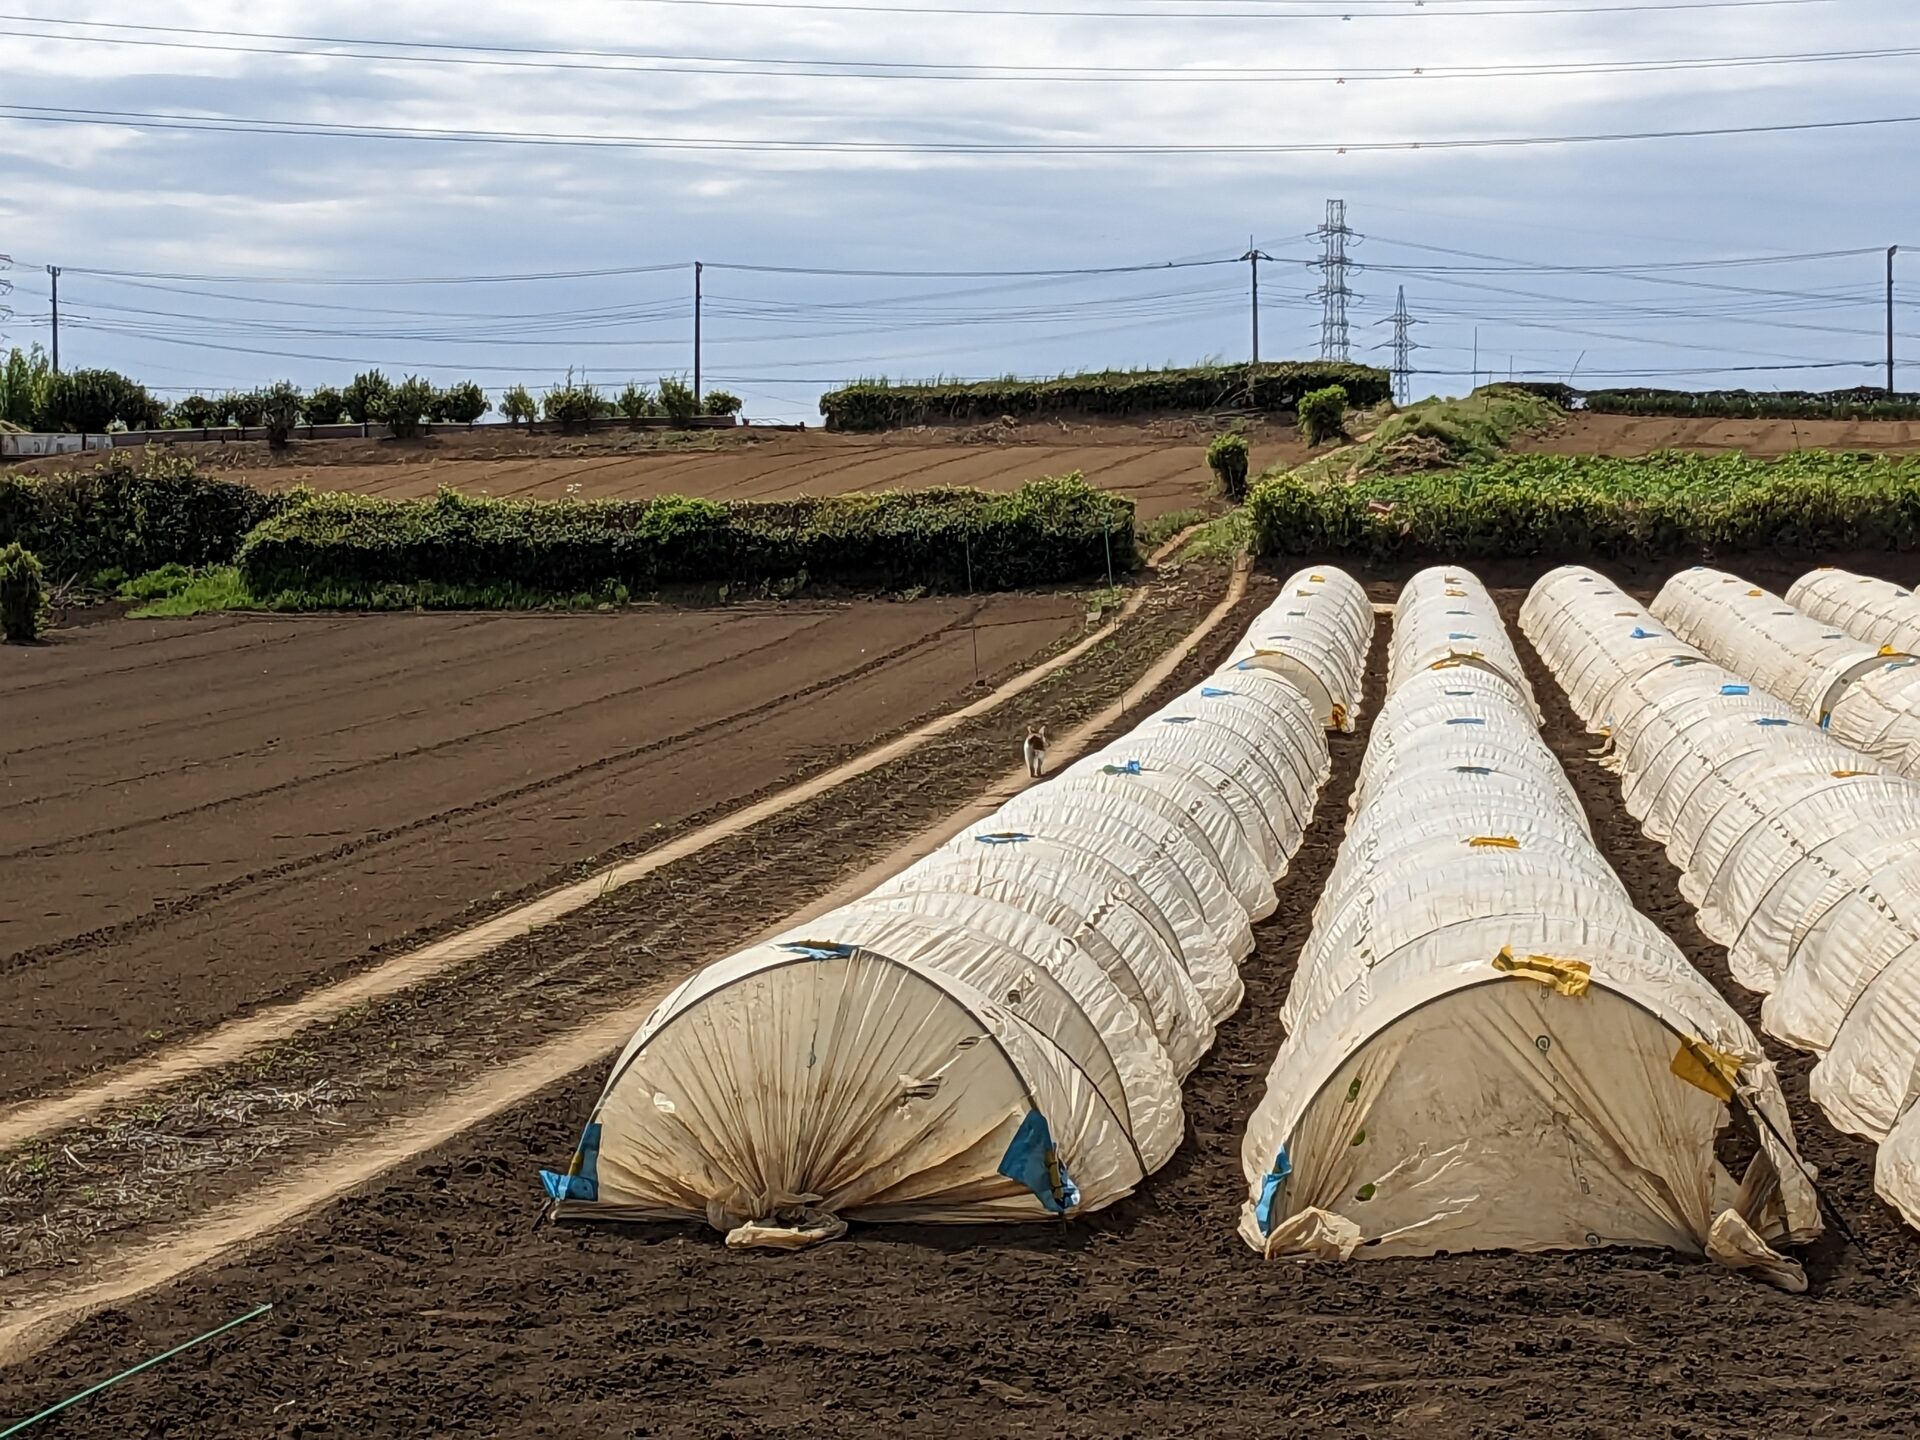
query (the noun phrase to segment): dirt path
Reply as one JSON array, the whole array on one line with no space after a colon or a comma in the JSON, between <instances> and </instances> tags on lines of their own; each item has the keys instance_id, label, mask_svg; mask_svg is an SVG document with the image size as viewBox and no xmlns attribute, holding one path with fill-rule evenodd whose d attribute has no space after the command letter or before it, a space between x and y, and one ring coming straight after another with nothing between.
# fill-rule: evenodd
<instances>
[{"instance_id":1,"label":"dirt path","mask_svg":"<svg viewBox=\"0 0 1920 1440\"><path fill-rule=\"evenodd\" d=\"M0 907L0 1096L20 1097L153 1050L452 929L791 784L973 693L975 676L998 676L1084 629L1084 602L1065 595L571 616L443 615L113 623L70 632L45 651L11 651L0 668L0 862L25 904Z\"/></svg>"}]
</instances>

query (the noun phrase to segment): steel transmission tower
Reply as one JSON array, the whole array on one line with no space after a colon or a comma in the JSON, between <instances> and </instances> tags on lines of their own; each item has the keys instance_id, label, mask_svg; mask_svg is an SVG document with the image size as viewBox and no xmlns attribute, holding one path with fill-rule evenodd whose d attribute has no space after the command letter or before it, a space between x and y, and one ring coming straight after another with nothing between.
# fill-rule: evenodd
<instances>
[{"instance_id":1,"label":"steel transmission tower","mask_svg":"<svg viewBox=\"0 0 1920 1440\"><path fill-rule=\"evenodd\" d=\"M1347 226L1345 200L1328 200L1324 225L1311 234L1322 242L1322 257L1313 265L1321 272L1322 282L1314 297L1322 302L1320 359L1331 361L1348 361L1351 357L1348 305L1356 296L1347 283L1350 272L1356 268L1348 254L1348 244L1361 238Z\"/></svg>"},{"instance_id":2,"label":"steel transmission tower","mask_svg":"<svg viewBox=\"0 0 1920 1440\"><path fill-rule=\"evenodd\" d=\"M1394 327L1392 339L1384 345L1375 348L1391 348L1393 397L1396 404L1405 405L1409 402L1412 367L1412 352L1423 347L1411 338L1411 326L1422 323L1408 313L1403 285L1398 291L1396 308L1393 314L1380 323L1391 323Z\"/></svg>"}]
</instances>

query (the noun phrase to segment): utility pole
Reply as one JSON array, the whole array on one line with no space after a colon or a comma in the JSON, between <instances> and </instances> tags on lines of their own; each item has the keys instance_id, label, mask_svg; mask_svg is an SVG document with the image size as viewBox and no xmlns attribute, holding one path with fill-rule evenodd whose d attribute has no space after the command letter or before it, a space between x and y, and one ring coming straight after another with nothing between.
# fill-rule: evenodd
<instances>
[{"instance_id":1,"label":"utility pole","mask_svg":"<svg viewBox=\"0 0 1920 1440\"><path fill-rule=\"evenodd\" d=\"M1250 238L1249 250L1239 259L1250 264L1251 288L1250 302L1251 308L1251 362L1255 367L1260 363L1258 265L1262 259L1271 261L1273 257L1255 248Z\"/></svg>"},{"instance_id":2,"label":"utility pole","mask_svg":"<svg viewBox=\"0 0 1920 1440\"><path fill-rule=\"evenodd\" d=\"M50 265L46 267L51 281L51 367L54 374L60 374L59 325L59 292L58 285L61 272L59 267Z\"/></svg>"},{"instance_id":3,"label":"utility pole","mask_svg":"<svg viewBox=\"0 0 1920 1440\"><path fill-rule=\"evenodd\" d=\"M1886 392L1891 397L1895 392L1895 316L1894 261L1899 248L1896 244L1888 248L1886 255L1887 262L1886 279Z\"/></svg>"},{"instance_id":4,"label":"utility pole","mask_svg":"<svg viewBox=\"0 0 1920 1440\"><path fill-rule=\"evenodd\" d=\"M697 403L702 399L702 365L701 342L702 302L702 285L703 263L696 261L694 265L693 385L694 397Z\"/></svg>"},{"instance_id":5,"label":"utility pole","mask_svg":"<svg viewBox=\"0 0 1920 1440\"><path fill-rule=\"evenodd\" d=\"M1322 272L1322 283L1315 296L1323 305L1320 358L1327 361L1349 361L1351 352L1347 307L1350 300L1357 298L1347 284L1349 272L1354 267L1347 253L1348 241L1361 238L1346 225L1345 200L1328 200L1324 224L1312 234L1323 242L1323 254L1313 265Z\"/></svg>"},{"instance_id":6,"label":"utility pole","mask_svg":"<svg viewBox=\"0 0 1920 1440\"><path fill-rule=\"evenodd\" d=\"M1375 348L1391 348L1393 353L1391 370L1395 404L1406 405L1410 399L1411 364L1412 352L1423 347L1411 339L1411 327L1419 322L1407 310L1403 285L1398 292L1396 310L1384 323L1392 323L1394 327L1392 339L1384 345Z\"/></svg>"}]
</instances>

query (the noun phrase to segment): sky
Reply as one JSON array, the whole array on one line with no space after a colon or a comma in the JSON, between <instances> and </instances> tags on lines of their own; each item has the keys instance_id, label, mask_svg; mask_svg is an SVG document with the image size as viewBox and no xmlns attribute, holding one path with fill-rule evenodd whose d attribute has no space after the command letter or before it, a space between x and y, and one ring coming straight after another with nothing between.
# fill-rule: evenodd
<instances>
[{"instance_id":1,"label":"sky","mask_svg":"<svg viewBox=\"0 0 1920 1440\"><path fill-rule=\"evenodd\" d=\"M1896 317L1902 389L1920 378L1920 7L1907 0L1209 0L381 0L0 0L0 253L11 257L0 346L49 342L49 265L60 266L62 365L117 367L172 396L270 383L340 384L362 368L541 390L572 372L610 389L693 371L694 262L701 261L701 380L742 395L749 418L818 423L818 393L852 377L990 376L1245 359L1251 347L1250 249L1259 250L1261 358L1312 358L1323 351L1324 224L1330 199L1346 202L1350 356L1386 365L1404 289L1414 395L1464 392L1477 373L1676 387L1828 388L1884 382L1886 247L1906 243Z\"/></svg>"}]
</instances>

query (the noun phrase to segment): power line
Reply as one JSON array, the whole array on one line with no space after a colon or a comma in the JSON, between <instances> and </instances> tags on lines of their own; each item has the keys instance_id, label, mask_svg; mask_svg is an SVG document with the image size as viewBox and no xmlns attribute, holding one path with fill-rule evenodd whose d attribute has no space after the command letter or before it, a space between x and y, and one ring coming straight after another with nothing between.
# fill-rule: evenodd
<instances>
[{"instance_id":1,"label":"power line","mask_svg":"<svg viewBox=\"0 0 1920 1440\"><path fill-rule=\"evenodd\" d=\"M0 29L0 36L50 41L206 52L572 72L1021 83L1338 84L1458 79L1543 78L1742 69L1903 58L1920 55L1918 46L1752 55L1468 65L1320 67L1217 67L979 64L746 56L399 41L110 22L57 20L46 17L0 14L0 21L135 31L137 35L100 35ZM153 34L216 37L202 40L149 38ZM232 44L234 39L294 42L289 44Z\"/></svg>"},{"instance_id":2,"label":"power line","mask_svg":"<svg viewBox=\"0 0 1920 1440\"><path fill-rule=\"evenodd\" d=\"M1453 138L1416 140L1226 144L943 141L871 141L714 137L598 135L566 132L485 130L273 120L241 117L35 106L0 101L1 117L36 123L187 132L557 148L784 154L1066 156L1234 155L1329 154L1472 150L1841 131L1920 123L1920 114L1854 119L1567 135Z\"/></svg>"},{"instance_id":3,"label":"power line","mask_svg":"<svg viewBox=\"0 0 1920 1440\"><path fill-rule=\"evenodd\" d=\"M999 15L1069 19L1178 20L1206 19L1338 21L1476 17L1520 18L1538 16L1599 15L1781 8L1849 3L1853 0L1640 0L1624 4L1558 4L1527 9L1499 8L1442 8L1431 4L1388 12L1360 8L1381 0L1324 0L1341 6L1338 12L1300 10L1248 12L1196 10L1083 10L1004 6L919 6L900 4L848 4L822 0L619 0L628 4L652 4L741 9L788 10L866 14L947 15ZM1315 3L1311 0L1288 0L1293 4ZM1489 0L1477 0L1484 7Z\"/></svg>"}]
</instances>

